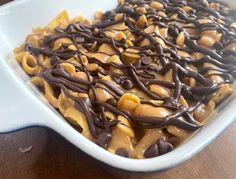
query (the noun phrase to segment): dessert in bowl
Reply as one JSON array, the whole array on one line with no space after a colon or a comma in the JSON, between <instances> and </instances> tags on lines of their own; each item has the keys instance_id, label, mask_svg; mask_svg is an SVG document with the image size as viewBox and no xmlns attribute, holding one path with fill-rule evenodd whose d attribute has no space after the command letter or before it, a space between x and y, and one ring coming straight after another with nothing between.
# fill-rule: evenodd
<instances>
[{"instance_id":1,"label":"dessert in bowl","mask_svg":"<svg viewBox=\"0 0 236 179\"><path fill-rule=\"evenodd\" d=\"M28 35L23 45L15 49L15 57L26 73L31 76L32 83L37 86L46 99L75 129L73 133L79 132L94 143L114 154L122 155L117 162L122 161L136 162L137 171L149 171L154 169L163 169L172 166L175 162L168 164L174 154L182 160L189 158L191 154L198 151L216 135L212 135L199 146L192 149L190 143L196 139L198 134L182 145L191 135L205 124L209 126L207 119L216 114L217 106L234 92L235 68L234 64L235 48L235 34L234 11L224 4L211 1L121 1L115 10L104 12L97 12L95 19L91 21L81 16L70 19L65 10L61 13L47 26L43 28L35 28L32 33ZM140 169L142 163L154 164L159 158L167 162L161 167L157 164L152 168ZM189 153L181 158L180 149L188 144L185 150L191 149ZM139 159L157 157L152 159L144 160L127 159L123 157ZM112 165L124 169L121 165L112 163ZM206 127L200 133L211 129Z\"/></svg>"}]
</instances>

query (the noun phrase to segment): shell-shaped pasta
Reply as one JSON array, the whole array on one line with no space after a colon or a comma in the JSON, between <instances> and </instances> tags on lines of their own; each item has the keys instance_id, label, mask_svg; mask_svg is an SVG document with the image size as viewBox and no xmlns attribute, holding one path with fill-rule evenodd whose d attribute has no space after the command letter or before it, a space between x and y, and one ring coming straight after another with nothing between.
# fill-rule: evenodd
<instances>
[{"instance_id":1,"label":"shell-shaped pasta","mask_svg":"<svg viewBox=\"0 0 236 179\"><path fill-rule=\"evenodd\" d=\"M21 63L23 68L26 73L30 75L34 75L38 73L40 71L40 67L37 62L36 58L28 53L24 53L22 57Z\"/></svg>"},{"instance_id":2,"label":"shell-shaped pasta","mask_svg":"<svg viewBox=\"0 0 236 179\"><path fill-rule=\"evenodd\" d=\"M117 128L123 132L127 135L132 138L136 136L135 135L133 129L132 129L130 124L126 118L122 116L118 116L118 118L117 118L120 122L117 126Z\"/></svg>"},{"instance_id":3,"label":"shell-shaped pasta","mask_svg":"<svg viewBox=\"0 0 236 179\"><path fill-rule=\"evenodd\" d=\"M78 22L85 25L91 25L92 24L91 20L87 19L83 14L81 14L77 16L70 21L70 23L77 23Z\"/></svg>"},{"instance_id":4,"label":"shell-shaped pasta","mask_svg":"<svg viewBox=\"0 0 236 179\"><path fill-rule=\"evenodd\" d=\"M210 101L210 102L213 101L216 103L220 102L221 101L228 96L233 92L233 90L230 86L229 84L225 84L220 87L220 88Z\"/></svg>"},{"instance_id":5,"label":"shell-shaped pasta","mask_svg":"<svg viewBox=\"0 0 236 179\"><path fill-rule=\"evenodd\" d=\"M75 102L71 99L67 97L63 91L62 91L58 99L58 108L60 112L61 113L63 113L61 114L65 113L66 109L70 107L70 106L74 106Z\"/></svg>"},{"instance_id":6,"label":"shell-shaped pasta","mask_svg":"<svg viewBox=\"0 0 236 179\"><path fill-rule=\"evenodd\" d=\"M185 36L183 31L181 32L180 32L176 40L176 44L182 47L183 45L184 47Z\"/></svg>"},{"instance_id":7,"label":"shell-shaped pasta","mask_svg":"<svg viewBox=\"0 0 236 179\"><path fill-rule=\"evenodd\" d=\"M204 31L201 33L201 37L198 42L199 44L207 47L211 47L216 43L214 42L219 42L222 37L222 34L217 32L216 30L206 30L208 31Z\"/></svg>"},{"instance_id":8,"label":"shell-shaped pasta","mask_svg":"<svg viewBox=\"0 0 236 179\"><path fill-rule=\"evenodd\" d=\"M122 64L122 63L118 55L114 55L110 57L107 61L107 63L111 63Z\"/></svg>"},{"instance_id":9,"label":"shell-shaped pasta","mask_svg":"<svg viewBox=\"0 0 236 179\"><path fill-rule=\"evenodd\" d=\"M162 107L154 107L150 105L144 104L139 104L135 109L133 114L136 116L140 116L155 117L165 117L171 114L171 111L169 109Z\"/></svg>"},{"instance_id":10,"label":"shell-shaped pasta","mask_svg":"<svg viewBox=\"0 0 236 179\"><path fill-rule=\"evenodd\" d=\"M207 106L203 105L203 104L198 107L194 112L193 114L195 119L200 122L202 123L206 121L208 118L216 113L215 108L215 103L214 101L210 101Z\"/></svg>"},{"instance_id":11,"label":"shell-shaped pasta","mask_svg":"<svg viewBox=\"0 0 236 179\"><path fill-rule=\"evenodd\" d=\"M177 127L173 126L168 126L167 129L168 132L173 135L181 139L182 140L186 139L189 135L187 132Z\"/></svg>"},{"instance_id":12,"label":"shell-shaped pasta","mask_svg":"<svg viewBox=\"0 0 236 179\"><path fill-rule=\"evenodd\" d=\"M207 73L209 76L210 74L209 79L210 79L215 83L220 83L224 82L224 80L222 76L218 75L210 75L216 73L221 73L215 70L209 70ZM204 63L203 66L205 67L209 67L214 69L218 69L218 67L210 63Z\"/></svg>"},{"instance_id":13,"label":"shell-shaped pasta","mask_svg":"<svg viewBox=\"0 0 236 179\"><path fill-rule=\"evenodd\" d=\"M35 77L32 77L31 82L38 87L43 89L44 94L43 94L44 96L47 100L53 107L58 108L58 100L55 95L55 93L53 89L44 79L37 76L33 76Z\"/></svg>"},{"instance_id":14,"label":"shell-shaped pasta","mask_svg":"<svg viewBox=\"0 0 236 179\"><path fill-rule=\"evenodd\" d=\"M119 20L123 18L124 16L124 14L123 13L119 13L115 15L115 20Z\"/></svg>"},{"instance_id":15,"label":"shell-shaped pasta","mask_svg":"<svg viewBox=\"0 0 236 179\"><path fill-rule=\"evenodd\" d=\"M167 46L163 40L161 38L157 37L155 38L158 43L164 48L168 47Z\"/></svg>"},{"instance_id":16,"label":"shell-shaped pasta","mask_svg":"<svg viewBox=\"0 0 236 179\"><path fill-rule=\"evenodd\" d=\"M146 27L147 23L147 19L145 15L141 15L143 16L140 16L137 22L137 26L141 28L142 28Z\"/></svg>"},{"instance_id":17,"label":"shell-shaped pasta","mask_svg":"<svg viewBox=\"0 0 236 179\"><path fill-rule=\"evenodd\" d=\"M135 38L134 34L129 31L130 30L125 30L124 33L126 37L126 39L131 41L135 39Z\"/></svg>"},{"instance_id":18,"label":"shell-shaped pasta","mask_svg":"<svg viewBox=\"0 0 236 179\"><path fill-rule=\"evenodd\" d=\"M191 87L195 87L196 85L196 80L194 78L190 78L189 83Z\"/></svg>"},{"instance_id":19,"label":"shell-shaped pasta","mask_svg":"<svg viewBox=\"0 0 236 179\"><path fill-rule=\"evenodd\" d=\"M150 89L153 93L154 92L163 97L168 97L170 94L169 90L164 87L163 87L159 85L155 85L157 84L153 85L150 85Z\"/></svg>"},{"instance_id":20,"label":"shell-shaped pasta","mask_svg":"<svg viewBox=\"0 0 236 179\"><path fill-rule=\"evenodd\" d=\"M109 58L110 56L106 54L97 52L95 53L87 53L86 55L90 58L94 58L102 62L102 63L106 63L106 62Z\"/></svg>"},{"instance_id":21,"label":"shell-shaped pasta","mask_svg":"<svg viewBox=\"0 0 236 179\"><path fill-rule=\"evenodd\" d=\"M114 55L109 58L108 59L106 62L107 63L111 63L122 64L122 63L118 55ZM122 74L123 74L123 71L121 69L111 66L110 65L109 70L112 71L113 73Z\"/></svg>"},{"instance_id":22,"label":"shell-shaped pasta","mask_svg":"<svg viewBox=\"0 0 236 179\"><path fill-rule=\"evenodd\" d=\"M96 10L95 17L94 21L96 22L99 22L103 19L104 13L103 11L99 10L97 12Z\"/></svg>"},{"instance_id":23,"label":"shell-shaped pasta","mask_svg":"<svg viewBox=\"0 0 236 179\"><path fill-rule=\"evenodd\" d=\"M122 148L123 148L130 154L128 155L132 155L134 153L134 149L133 144L131 137L117 127L115 127L112 131L112 138L107 150L111 152L111 153L115 153L117 149Z\"/></svg>"},{"instance_id":24,"label":"shell-shaped pasta","mask_svg":"<svg viewBox=\"0 0 236 179\"><path fill-rule=\"evenodd\" d=\"M88 77L86 73L84 72L76 72L74 75L75 77L88 81Z\"/></svg>"},{"instance_id":25,"label":"shell-shaped pasta","mask_svg":"<svg viewBox=\"0 0 236 179\"><path fill-rule=\"evenodd\" d=\"M75 63L75 64L79 62L80 62L78 58L76 57L72 57L64 61L70 63Z\"/></svg>"},{"instance_id":26,"label":"shell-shaped pasta","mask_svg":"<svg viewBox=\"0 0 236 179\"><path fill-rule=\"evenodd\" d=\"M14 52L15 56L21 53L24 53L24 49L25 45L23 44L21 45L20 45L14 49Z\"/></svg>"},{"instance_id":27,"label":"shell-shaped pasta","mask_svg":"<svg viewBox=\"0 0 236 179\"><path fill-rule=\"evenodd\" d=\"M41 54L38 56L39 63L40 62L43 66L45 68L50 68L51 66L51 62L50 58Z\"/></svg>"},{"instance_id":28,"label":"shell-shaped pasta","mask_svg":"<svg viewBox=\"0 0 236 179\"><path fill-rule=\"evenodd\" d=\"M63 70L65 70L73 76L74 74L75 76L76 71L75 67L73 67L75 66L69 63L62 63L59 65L65 69Z\"/></svg>"},{"instance_id":29,"label":"shell-shaped pasta","mask_svg":"<svg viewBox=\"0 0 236 179\"><path fill-rule=\"evenodd\" d=\"M134 62L140 59L141 57L139 53L141 52L137 49L131 48L127 48L123 53L122 55L124 59L128 62Z\"/></svg>"},{"instance_id":30,"label":"shell-shaped pasta","mask_svg":"<svg viewBox=\"0 0 236 179\"><path fill-rule=\"evenodd\" d=\"M124 93L120 98L118 102L118 108L128 111L132 113L133 113L133 112L137 107L139 103L140 105L140 101L139 97L136 96L136 95L129 93Z\"/></svg>"},{"instance_id":31,"label":"shell-shaped pasta","mask_svg":"<svg viewBox=\"0 0 236 179\"><path fill-rule=\"evenodd\" d=\"M60 13L49 23L48 27L51 31L52 30L59 26L62 27L66 27L66 26L68 23L69 19L69 15L67 11L65 10Z\"/></svg>"},{"instance_id":32,"label":"shell-shaped pasta","mask_svg":"<svg viewBox=\"0 0 236 179\"><path fill-rule=\"evenodd\" d=\"M96 63L89 63L87 66L87 70L90 72L97 71L99 67L100 66Z\"/></svg>"},{"instance_id":33,"label":"shell-shaped pasta","mask_svg":"<svg viewBox=\"0 0 236 179\"><path fill-rule=\"evenodd\" d=\"M112 45L106 44L105 43L103 44L99 47L98 52L100 52L110 55L115 55L116 53L116 51L110 46Z\"/></svg>"},{"instance_id":34,"label":"shell-shaped pasta","mask_svg":"<svg viewBox=\"0 0 236 179\"><path fill-rule=\"evenodd\" d=\"M118 32L117 32L113 30L106 30L108 31L104 31L104 34L108 37L114 39L116 36Z\"/></svg>"},{"instance_id":35,"label":"shell-shaped pasta","mask_svg":"<svg viewBox=\"0 0 236 179\"><path fill-rule=\"evenodd\" d=\"M79 127L81 127L83 129L82 134L87 138L91 140L93 140L93 138L90 132L86 118L84 114L78 110L73 106L68 107L63 113L62 113L65 118L70 122L75 125L79 125Z\"/></svg>"},{"instance_id":36,"label":"shell-shaped pasta","mask_svg":"<svg viewBox=\"0 0 236 179\"><path fill-rule=\"evenodd\" d=\"M193 53L192 54L192 58L196 59L200 59L204 57L205 55L203 53L195 52Z\"/></svg>"},{"instance_id":37,"label":"shell-shaped pasta","mask_svg":"<svg viewBox=\"0 0 236 179\"><path fill-rule=\"evenodd\" d=\"M29 34L26 39L26 43L31 44L35 47L40 47L41 43L41 39L39 35L37 34L31 33L33 34Z\"/></svg>"},{"instance_id":38,"label":"shell-shaped pasta","mask_svg":"<svg viewBox=\"0 0 236 179\"><path fill-rule=\"evenodd\" d=\"M83 65L87 66L88 64L88 60L87 56L83 55L80 57L80 59Z\"/></svg>"},{"instance_id":39,"label":"shell-shaped pasta","mask_svg":"<svg viewBox=\"0 0 236 179\"><path fill-rule=\"evenodd\" d=\"M129 28L125 25L126 24L122 22L122 23L112 25L105 28L105 30L113 30L113 29L121 31L127 30Z\"/></svg>"},{"instance_id":40,"label":"shell-shaped pasta","mask_svg":"<svg viewBox=\"0 0 236 179\"><path fill-rule=\"evenodd\" d=\"M160 28L159 31L160 35L165 38L169 37L168 36L168 29L166 28Z\"/></svg>"},{"instance_id":41,"label":"shell-shaped pasta","mask_svg":"<svg viewBox=\"0 0 236 179\"><path fill-rule=\"evenodd\" d=\"M106 110L105 115L109 120L114 120L118 117L116 115L111 112L107 111Z\"/></svg>"},{"instance_id":42,"label":"shell-shaped pasta","mask_svg":"<svg viewBox=\"0 0 236 179\"><path fill-rule=\"evenodd\" d=\"M167 82L168 81L172 82L173 80L172 76L173 70L172 69L170 70L165 74L164 78Z\"/></svg>"},{"instance_id":43,"label":"shell-shaped pasta","mask_svg":"<svg viewBox=\"0 0 236 179\"><path fill-rule=\"evenodd\" d=\"M133 143L135 135L133 130L128 120L124 117L119 115L117 118L120 122L112 131L112 139L107 150L113 153L115 153L117 149L122 148L126 150L129 154L132 157L134 152ZM116 117L113 113L109 112L106 112L106 116L111 120L115 120L116 118Z\"/></svg>"},{"instance_id":44,"label":"shell-shaped pasta","mask_svg":"<svg viewBox=\"0 0 236 179\"><path fill-rule=\"evenodd\" d=\"M185 58L190 57L190 54L184 51L179 50L178 53L178 55Z\"/></svg>"},{"instance_id":45,"label":"shell-shaped pasta","mask_svg":"<svg viewBox=\"0 0 236 179\"><path fill-rule=\"evenodd\" d=\"M18 48L14 50L16 51L15 53L15 57L17 61L17 62L21 64L24 56L27 55L31 55L27 52L23 52L25 51L19 52L17 52L21 50L20 49L23 47L19 47L19 49Z\"/></svg>"},{"instance_id":46,"label":"shell-shaped pasta","mask_svg":"<svg viewBox=\"0 0 236 179\"><path fill-rule=\"evenodd\" d=\"M96 88L95 91L97 95L98 99L97 100L102 103L105 103L108 99L112 98L112 95L108 92L105 90L101 88ZM94 95L91 89L89 92L89 94L90 98L94 99Z\"/></svg>"},{"instance_id":47,"label":"shell-shaped pasta","mask_svg":"<svg viewBox=\"0 0 236 179\"><path fill-rule=\"evenodd\" d=\"M187 107L189 106L188 103L182 95L181 95L179 99L179 103L184 106L188 106Z\"/></svg>"},{"instance_id":48,"label":"shell-shaped pasta","mask_svg":"<svg viewBox=\"0 0 236 179\"><path fill-rule=\"evenodd\" d=\"M71 23L74 23L79 22L83 24L84 20L85 20L85 16L82 14L81 14L77 16L73 19L72 19Z\"/></svg>"},{"instance_id":49,"label":"shell-shaped pasta","mask_svg":"<svg viewBox=\"0 0 236 179\"><path fill-rule=\"evenodd\" d=\"M60 48L62 44L73 44L72 40L68 38L60 38L56 40L53 44L53 50L56 50Z\"/></svg>"}]
</instances>

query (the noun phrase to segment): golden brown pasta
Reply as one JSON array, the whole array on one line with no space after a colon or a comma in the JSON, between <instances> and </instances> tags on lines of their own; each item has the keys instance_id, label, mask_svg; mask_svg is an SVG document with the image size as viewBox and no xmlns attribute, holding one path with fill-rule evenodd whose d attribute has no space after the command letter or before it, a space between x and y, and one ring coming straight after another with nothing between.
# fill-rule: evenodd
<instances>
[{"instance_id":1,"label":"golden brown pasta","mask_svg":"<svg viewBox=\"0 0 236 179\"><path fill-rule=\"evenodd\" d=\"M198 129L208 121L206 120L216 113L218 105L235 91L236 65L236 25L232 10L227 6L221 3L209 1L192 1L170 2L157 0L143 1L133 1L119 0L118 9L106 12L97 11L93 22L82 15L70 19L67 11L62 11L45 28L37 27L26 38L25 43L14 50L16 59L23 69L31 78L31 82L38 87L44 97L64 118L84 136L110 152L121 156L142 159L163 155L171 151L187 139Z\"/></svg>"},{"instance_id":2,"label":"golden brown pasta","mask_svg":"<svg viewBox=\"0 0 236 179\"><path fill-rule=\"evenodd\" d=\"M45 97L48 101L53 107L58 108L58 100L56 96L55 95L55 90L53 90L53 88L43 79L39 77L36 76L32 78L31 82L36 86L40 88L44 94Z\"/></svg>"}]
</instances>

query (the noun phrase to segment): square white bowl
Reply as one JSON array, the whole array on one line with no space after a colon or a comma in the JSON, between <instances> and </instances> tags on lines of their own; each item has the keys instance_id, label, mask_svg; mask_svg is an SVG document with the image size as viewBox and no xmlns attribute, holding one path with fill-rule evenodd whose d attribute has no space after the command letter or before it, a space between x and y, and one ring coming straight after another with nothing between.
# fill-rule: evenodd
<instances>
[{"instance_id":1,"label":"square white bowl","mask_svg":"<svg viewBox=\"0 0 236 179\"><path fill-rule=\"evenodd\" d=\"M96 10L101 9L108 10L116 7L116 0L84 0L55 0L51 1L45 0L18 0L0 7L0 123L0 133L8 132L25 127L37 125L49 127L56 131L68 140L86 153L99 160L111 166L121 169L136 172L140 172L161 171L175 166L183 162L192 157L203 149L211 142L229 125L236 119L236 98L231 98L220 112L202 128L188 141L171 152L159 157L148 159L130 159L121 157L110 153L85 138L74 129L54 110L44 101L39 99L32 86L26 82L27 76L16 63L13 57L12 50L24 41L26 35L30 33L32 28L38 26L44 26L61 11L67 9L73 17L74 16L82 13L91 18ZM234 6L234 0L226 1Z\"/></svg>"}]
</instances>

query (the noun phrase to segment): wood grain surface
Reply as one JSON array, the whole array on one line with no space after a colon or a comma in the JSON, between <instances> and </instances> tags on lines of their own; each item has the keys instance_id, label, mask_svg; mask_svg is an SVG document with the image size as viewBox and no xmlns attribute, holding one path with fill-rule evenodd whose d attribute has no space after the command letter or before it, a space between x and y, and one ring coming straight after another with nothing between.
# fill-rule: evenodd
<instances>
[{"instance_id":1,"label":"wood grain surface","mask_svg":"<svg viewBox=\"0 0 236 179\"><path fill-rule=\"evenodd\" d=\"M156 178L165 179L169 178L182 179L187 178L196 179L203 178L215 179L219 178L226 179L236 178L236 126L236 122L224 132L216 141L195 157L181 165L180 165L173 169L161 173L141 174L130 173L111 168L86 155L55 132L49 129L37 127L8 134L0 135L0 179L13 179L17 178L24 179L33 179L54 178L58 179L69 178L73 179L80 178L97 178L105 179L116 178L127 179ZM23 153L19 151L19 148L33 146L32 150L27 153Z\"/></svg>"},{"instance_id":2,"label":"wood grain surface","mask_svg":"<svg viewBox=\"0 0 236 179\"><path fill-rule=\"evenodd\" d=\"M0 179L34 179L53 178L58 179L69 178L73 179L80 178L97 178L101 179L120 178L124 179L155 178L166 179L170 178L181 179L187 178L196 179L203 179L207 178L212 179L232 179L236 178L236 123L234 123L214 142L199 154L190 160L170 170L160 173L138 174L119 171L108 166L89 157L52 130L40 127L28 129L7 134L0 135ZM23 153L18 149L32 146L32 150L26 153ZM8 0L0 0L0 5L10 1Z\"/></svg>"}]
</instances>

